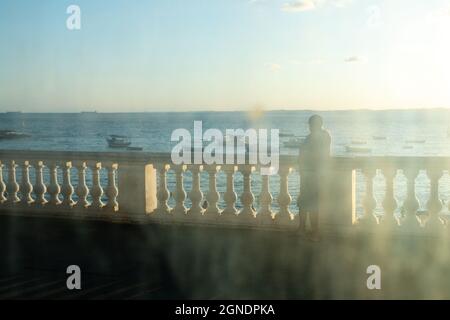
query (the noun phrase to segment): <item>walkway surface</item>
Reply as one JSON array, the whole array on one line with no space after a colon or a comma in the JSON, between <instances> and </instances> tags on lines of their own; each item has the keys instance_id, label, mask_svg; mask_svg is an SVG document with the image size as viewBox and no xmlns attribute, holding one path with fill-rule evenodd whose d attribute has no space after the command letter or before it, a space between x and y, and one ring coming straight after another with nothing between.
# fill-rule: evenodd
<instances>
[{"instance_id":1,"label":"walkway surface","mask_svg":"<svg viewBox=\"0 0 450 320\"><path fill-rule=\"evenodd\" d=\"M450 247L447 240L414 237L338 236L325 235L320 243L311 243L294 233L180 226L126 225L94 222L36 218L25 218L0 216L0 299L254 299L385 299L398 298L415 299L426 298L431 299L450 298ZM66 287L66 268L70 265L79 265L82 273L82 291L69 291ZM367 268L371 265L378 265L382 272L382 290L367 290Z\"/></svg>"}]
</instances>

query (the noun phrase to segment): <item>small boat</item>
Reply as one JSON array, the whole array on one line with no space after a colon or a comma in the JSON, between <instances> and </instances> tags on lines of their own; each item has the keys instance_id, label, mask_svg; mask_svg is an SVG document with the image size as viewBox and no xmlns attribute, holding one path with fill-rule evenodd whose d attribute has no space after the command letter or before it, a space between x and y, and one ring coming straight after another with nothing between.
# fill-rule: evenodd
<instances>
[{"instance_id":1,"label":"small boat","mask_svg":"<svg viewBox=\"0 0 450 320\"><path fill-rule=\"evenodd\" d=\"M133 147L129 146L131 147L127 147L127 150L132 151L141 151L144 149L141 147Z\"/></svg>"},{"instance_id":2,"label":"small boat","mask_svg":"<svg viewBox=\"0 0 450 320\"><path fill-rule=\"evenodd\" d=\"M303 138L292 138L287 141L283 143L284 147L289 148L299 148L304 143L305 139Z\"/></svg>"},{"instance_id":3,"label":"small boat","mask_svg":"<svg viewBox=\"0 0 450 320\"><path fill-rule=\"evenodd\" d=\"M409 140L405 141L405 143L420 144L426 143L426 140Z\"/></svg>"},{"instance_id":4,"label":"small boat","mask_svg":"<svg viewBox=\"0 0 450 320\"><path fill-rule=\"evenodd\" d=\"M110 148L126 148L131 146L131 143L128 137L124 136L116 135L110 135L107 139L108 144Z\"/></svg>"},{"instance_id":5,"label":"small boat","mask_svg":"<svg viewBox=\"0 0 450 320\"><path fill-rule=\"evenodd\" d=\"M31 135L20 132L18 132L11 130L0 130L0 140L7 140L20 139L27 138L31 137Z\"/></svg>"},{"instance_id":6,"label":"small boat","mask_svg":"<svg viewBox=\"0 0 450 320\"><path fill-rule=\"evenodd\" d=\"M373 136L373 140L387 140L387 137L383 136Z\"/></svg>"},{"instance_id":7,"label":"small boat","mask_svg":"<svg viewBox=\"0 0 450 320\"><path fill-rule=\"evenodd\" d=\"M367 141L359 140L353 140L352 139L351 144L356 145L366 145L367 143Z\"/></svg>"},{"instance_id":8,"label":"small boat","mask_svg":"<svg viewBox=\"0 0 450 320\"><path fill-rule=\"evenodd\" d=\"M286 133L281 132L279 135L280 138L290 137L294 137L295 135L292 133L288 133L284 132Z\"/></svg>"},{"instance_id":9,"label":"small boat","mask_svg":"<svg viewBox=\"0 0 450 320\"><path fill-rule=\"evenodd\" d=\"M346 146L346 151L349 153L371 153L372 151L372 149L363 147L360 147Z\"/></svg>"}]
</instances>

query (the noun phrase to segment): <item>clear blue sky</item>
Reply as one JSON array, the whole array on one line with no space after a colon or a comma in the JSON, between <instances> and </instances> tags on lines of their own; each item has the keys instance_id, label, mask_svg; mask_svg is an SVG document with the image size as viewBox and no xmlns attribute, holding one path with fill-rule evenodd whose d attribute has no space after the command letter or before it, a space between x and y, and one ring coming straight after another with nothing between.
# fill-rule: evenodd
<instances>
[{"instance_id":1,"label":"clear blue sky","mask_svg":"<svg viewBox=\"0 0 450 320\"><path fill-rule=\"evenodd\" d=\"M450 107L450 0L221 0L39 0L0 0L0 111L32 111L36 112L96 110L101 111L160 111L227 110L256 108L277 109L415 108ZM72 4L80 5L82 29L77 32L66 29L67 7Z\"/></svg>"}]
</instances>

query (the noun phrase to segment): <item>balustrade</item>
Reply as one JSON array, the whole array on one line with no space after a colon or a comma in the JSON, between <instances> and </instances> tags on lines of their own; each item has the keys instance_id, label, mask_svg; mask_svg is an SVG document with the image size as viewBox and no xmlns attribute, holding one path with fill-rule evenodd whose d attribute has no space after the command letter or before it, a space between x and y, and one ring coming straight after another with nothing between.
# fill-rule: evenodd
<instances>
[{"instance_id":1,"label":"balustrade","mask_svg":"<svg viewBox=\"0 0 450 320\"><path fill-rule=\"evenodd\" d=\"M192 174L192 189L189 194L189 197L191 201L191 207L188 212L190 217L195 217L202 216L204 212L202 205L203 194L201 190L200 181L200 174L203 170L203 166L194 165L190 165L189 168Z\"/></svg>"},{"instance_id":2,"label":"balustrade","mask_svg":"<svg viewBox=\"0 0 450 320\"><path fill-rule=\"evenodd\" d=\"M59 198L59 195L61 191L61 188L58 182L58 173L57 171L58 167L56 163L57 162L51 162L49 167L50 171L50 184L48 188L48 192L50 195L50 199L49 204L53 206L58 206L62 203L61 202Z\"/></svg>"},{"instance_id":3,"label":"balustrade","mask_svg":"<svg viewBox=\"0 0 450 320\"><path fill-rule=\"evenodd\" d=\"M116 162L104 161L107 173L103 180L101 175L102 161L90 161L76 160L75 170L71 167L73 162L56 157L51 153L45 153L49 159L38 160L32 151L28 161L25 153L20 151L16 161L14 155L9 154L0 163L0 213L3 209L6 213L19 212L25 215L28 211L34 216L41 211L45 212L57 209L62 215L74 212L82 212L87 209L91 211L102 211L106 209L112 212L117 212L120 208L117 200L118 190L116 183L116 172L119 168ZM92 175L88 186L86 172L88 162ZM72 183L74 176L78 182L75 188ZM16 180L18 172L20 172L20 181ZM89 194L92 198L92 204L88 200ZM105 204L103 196L108 197ZM5 180L4 171L8 172ZM106 180L106 191L103 189ZM58 178L62 176L62 184ZM34 175L34 184L31 180Z\"/></svg>"},{"instance_id":4,"label":"balustrade","mask_svg":"<svg viewBox=\"0 0 450 320\"><path fill-rule=\"evenodd\" d=\"M363 225L368 228L373 228L379 223L378 219L374 216L374 210L376 207L376 201L374 197L373 190L373 180L376 174L376 170L372 168L368 168L362 171L364 172L366 185L365 190L365 194L363 202L364 212L363 216L359 219L359 223Z\"/></svg>"},{"instance_id":5,"label":"balustrade","mask_svg":"<svg viewBox=\"0 0 450 320\"><path fill-rule=\"evenodd\" d=\"M4 152L0 151L0 213L13 214L18 212L35 216L52 211L53 215L58 215L77 218L79 212L97 219L144 222L158 222L160 218L166 222L197 223L224 225L232 224L258 228L287 227L296 227L298 222L295 218L296 211L292 199L299 195L290 193L289 178L298 163L298 158L282 156L278 173L279 187L275 188L276 179L271 176L263 176L250 165L172 165L168 155L148 154L129 156L116 153L104 154L100 153ZM430 158L334 158L328 176L321 177L324 193L321 197L320 216L326 217L319 222L337 230L346 225L347 230L363 230L353 225L364 226L364 230L379 231L377 225L393 230L401 230L420 233L428 230L427 234L437 234L444 229L442 212L444 204L440 198L440 182L448 159ZM425 170L430 183L430 197L423 204L427 211L427 224L421 225L418 218L419 201L416 192L419 170ZM385 178L384 197L378 205L383 206L384 214L379 220L374 213L377 204L374 187L377 169ZM402 171L406 179L406 190L402 208L398 208L395 189L398 169ZM361 203L360 214L356 220L352 218L356 210L354 200L360 189L365 191ZM354 176L357 169L363 176L363 185L357 188ZM401 209L403 218L399 220L395 212ZM193 178L184 179L187 170ZM203 170L208 179L201 179ZM309 187L301 184L300 191ZM242 175L242 179L235 180L236 175ZM237 180L241 185L235 186Z\"/></svg>"},{"instance_id":6,"label":"balustrade","mask_svg":"<svg viewBox=\"0 0 450 320\"><path fill-rule=\"evenodd\" d=\"M107 185L106 194L108 198L107 204L106 206L109 210L113 212L117 212L119 209L119 204L117 200L117 199L119 192L116 183L116 172L118 168L118 164L109 162L107 162L108 181Z\"/></svg>"},{"instance_id":7,"label":"balustrade","mask_svg":"<svg viewBox=\"0 0 450 320\"><path fill-rule=\"evenodd\" d=\"M34 201L32 197L33 187L30 180L30 169L29 171L30 166L29 161L23 161L22 166L22 180L20 188L21 194L22 192L22 197L21 201L23 205L27 206L31 205ZM1 176L0 179L1 181Z\"/></svg>"},{"instance_id":8,"label":"balustrade","mask_svg":"<svg viewBox=\"0 0 450 320\"><path fill-rule=\"evenodd\" d=\"M89 189L87 185L86 184L86 170L87 166L85 161L81 161L76 164L76 166L78 174L78 183L75 192L78 198L78 199L75 205L78 208L86 208L90 206L90 204L87 199L89 193Z\"/></svg>"},{"instance_id":9,"label":"balustrade","mask_svg":"<svg viewBox=\"0 0 450 320\"><path fill-rule=\"evenodd\" d=\"M174 208L173 209L173 213L178 216L185 217L186 213L187 213L187 209L185 206L185 202L187 195L184 186L184 174L186 170L186 166L184 165L179 165L175 166L176 181L176 185L175 198L176 204Z\"/></svg>"},{"instance_id":10,"label":"balustrade","mask_svg":"<svg viewBox=\"0 0 450 320\"><path fill-rule=\"evenodd\" d=\"M11 160L9 164L8 178L8 182L6 190L8 194L7 198L7 202L9 205L13 205L19 202L20 200L18 196L19 189L19 185L16 180L16 168L17 166L14 160Z\"/></svg>"},{"instance_id":11,"label":"balustrade","mask_svg":"<svg viewBox=\"0 0 450 320\"><path fill-rule=\"evenodd\" d=\"M251 174L255 168L249 165L244 165L240 170L243 176L243 191L240 198L241 202L243 206L242 210L239 213L239 217L242 219L250 220L256 217L256 212L254 209L253 204L254 200L254 196L251 189Z\"/></svg>"},{"instance_id":12,"label":"balustrade","mask_svg":"<svg viewBox=\"0 0 450 320\"><path fill-rule=\"evenodd\" d=\"M4 163L0 162L0 204L2 204L6 202L7 198L5 197L6 187L5 183L3 181L3 164Z\"/></svg>"},{"instance_id":13,"label":"balustrade","mask_svg":"<svg viewBox=\"0 0 450 320\"><path fill-rule=\"evenodd\" d=\"M205 213L206 216L211 219L214 219L220 216L220 210L218 206L218 202L220 199L220 195L217 189L217 174L222 167L215 165L208 165L206 169L208 173L209 177L209 189L206 196L207 206Z\"/></svg>"},{"instance_id":14,"label":"balustrade","mask_svg":"<svg viewBox=\"0 0 450 320\"><path fill-rule=\"evenodd\" d=\"M383 201L384 214L380 224L388 228L393 228L397 227L399 223L397 219L394 214L397 207L397 202L394 195L394 179L397 173L395 169L391 167L387 167L383 172L385 177L386 185L386 192L385 197Z\"/></svg>"},{"instance_id":15,"label":"balustrade","mask_svg":"<svg viewBox=\"0 0 450 320\"><path fill-rule=\"evenodd\" d=\"M273 216L272 205L273 199L272 195L270 191L270 176L264 175L262 178L262 186L260 195L259 200L260 205L260 209L257 215L258 220L265 224L269 223L273 223Z\"/></svg>"},{"instance_id":16,"label":"balustrade","mask_svg":"<svg viewBox=\"0 0 450 320\"><path fill-rule=\"evenodd\" d=\"M46 200L45 195L47 191L47 187L44 183L43 173L44 163L41 161L36 161L34 164L35 171L36 181L34 188L34 192L36 196L36 200L35 201L38 206L44 206L46 205L48 201Z\"/></svg>"},{"instance_id":17,"label":"balustrade","mask_svg":"<svg viewBox=\"0 0 450 320\"><path fill-rule=\"evenodd\" d=\"M102 167L101 163L96 162L91 165L92 175L93 187L92 185L91 193L93 200L91 205L91 209L97 210L102 209L105 205L102 200L102 197L104 193L103 189L100 182L100 171Z\"/></svg>"},{"instance_id":18,"label":"balustrade","mask_svg":"<svg viewBox=\"0 0 450 320\"><path fill-rule=\"evenodd\" d=\"M161 164L157 164L156 168L159 173L159 185L157 193L158 206L156 212L158 214L162 215L166 215L170 213L172 209L169 207L168 202L170 196L170 192L167 187L167 173L170 167L168 164L163 163Z\"/></svg>"},{"instance_id":19,"label":"balustrade","mask_svg":"<svg viewBox=\"0 0 450 320\"><path fill-rule=\"evenodd\" d=\"M72 208L75 204L75 203L72 197L74 193L74 188L71 182L71 175L72 163L70 162L63 162L62 166L63 174L63 182L61 190L63 197L62 205L67 208Z\"/></svg>"},{"instance_id":20,"label":"balustrade","mask_svg":"<svg viewBox=\"0 0 450 320\"><path fill-rule=\"evenodd\" d=\"M430 180L430 197L427 203L428 214L428 218L426 224L426 226L429 231L433 231L442 230L442 225L443 227L442 221L439 216L443 206L441 201L439 197L439 181L443 174L442 170L435 168L431 168L428 172L428 176Z\"/></svg>"},{"instance_id":21,"label":"balustrade","mask_svg":"<svg viewBox=\"0 0 450 320\"><path fill-rule=\"evenodd\" d=\"M404 203L404 208L406 216L402 224L405 229L415 230L419 230L420 226L420 223L417 216L417 211L419 208L419 202L416 196L415 189L415 181L418 174L419 170L415 168L407 168L403 171L407 179L407 195L406 199Z\"/></svg>"},{"instance_id":22,"label":"balustrade","mask_svg":"<svg viewBox=\"0 0 450 320\"><path fill-rule=\"evenodd\" d=\"M236 172L236 166L232 165L226 165L224 169L226 173L226 191L224 195L224 199L226 204L226 206L222 213L222 217L230 218L237 214L236 203L237 199L237 195L235 191L234 184L234 176Z\"/></svg>"},{"instance_id":23,"label":"balustrade","mask_svg":"<svg viewBox=\"0 0 450 320\"><path fill-rule=\"evenodd\" d=\"M280 192L277 200L280 208L278 214L275 215L275 222L283 224L289 223L293 220L293 216L290 211L289 206L292 200L290 193L289 195L288 180L288 176L291 172L291 168L287 166L280 168L279 172L280 178ZM305 186L306 189L309 186Z\"/></svg>"}]
</instances>

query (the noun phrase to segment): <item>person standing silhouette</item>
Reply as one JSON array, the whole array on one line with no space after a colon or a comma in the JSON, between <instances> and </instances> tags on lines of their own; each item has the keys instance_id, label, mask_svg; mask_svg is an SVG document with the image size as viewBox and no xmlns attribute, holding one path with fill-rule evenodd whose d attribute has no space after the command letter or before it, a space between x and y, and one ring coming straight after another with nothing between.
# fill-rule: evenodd
<instances>
[{"instance_id":1,"label":"person standing silhouette","mask_svg":"<svg viewBox=\"0 0 450 320\"><path fill-rule=\"evenodd\" d=\"M300 231L305 233L307 216L309 215L311 230L310 236L313 241L319 240L319 216L321 196L325 187L326 176L328 169L331 151L331 136L323 127L323 119L318 115L312 115L309 120L309 125L310 133L306 138L300 149L300 157L301 189L298 203L300 220Z\"/></svg>"}]
</instances>

